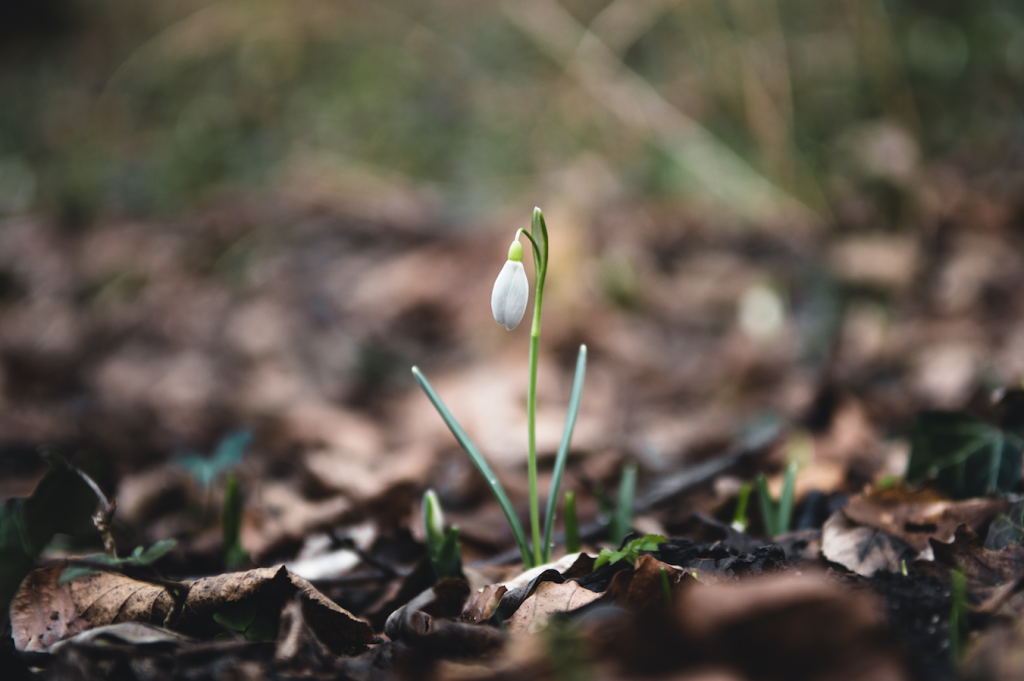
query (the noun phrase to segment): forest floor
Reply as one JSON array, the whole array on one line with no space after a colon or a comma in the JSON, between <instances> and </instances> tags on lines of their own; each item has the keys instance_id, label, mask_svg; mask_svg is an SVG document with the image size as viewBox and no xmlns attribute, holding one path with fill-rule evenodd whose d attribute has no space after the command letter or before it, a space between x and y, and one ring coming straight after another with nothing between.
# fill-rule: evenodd
<instances>
[{"instance_id":1,"label":"forest floor","mask_svg":"<svg viewBox=\"0 0 1024 681\"><path fill-rule=\"evenodd\" d=\"M528 226L528 215L495 215L470 229L449 227L414 195L354 198L335 204L275 196L231 199L173 220L108 220L74 230L42 216L11 218L0 226L0 466L4 555L3 594L13 598L0 658L12 678L491 678L866 679L1019 678L1024 627L1020 380L1024 372L1024 213L1010 195L945 170L924 173L913 193L914 227L877 232L733 224L668 204L621 204L596 213L572 203L546 208L552 246L541 338L537 423L541 500L546 500L580 343L590 359L564 487L576 493L585 550L526 576L500 508L409 372L417 364L492 464L524 521L527 513L526 453L527 323L508 333L490 318L488 296L515 229ZM69 496L77 475L38 457L41 445L53 446L117 503L107 514L118 556L174 538L176 545L152 564L163 578L190 585L183 611L147 568L129 564L58 584L68 559L104 551L90 520L95 496L80 517ZM612 497L626 463L640 467L631 528L668 538L654 549L592 570L609 537L600 498ZM448 524L459 527L463 578L436 584L426 556L420 498L426 488L437 490ZM792 525L771 539L753 492L745 518L736 515L738 495L761 471L777 499L788 460L798 464ZM241 491L241 558L226 569L222 514L229 472ZM41 541L23 521L50 523Z\"/></svg>"}]
</instances>

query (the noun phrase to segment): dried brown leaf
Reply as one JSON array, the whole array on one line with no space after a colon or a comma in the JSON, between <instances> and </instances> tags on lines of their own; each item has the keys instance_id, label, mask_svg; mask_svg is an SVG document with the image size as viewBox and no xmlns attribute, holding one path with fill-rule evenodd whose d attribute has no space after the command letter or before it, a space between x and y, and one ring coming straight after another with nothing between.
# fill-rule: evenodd
<instances>
[{"instance_id":1,"label":"dried brown leaf","mask_svg":"<svg viewBox=\"0 0 1024 681\"><path fill-rule=\"evenodd\" d=\"M529 598L527 598L508 621L509 630L514 634L531 631L531 624L545 622L548 616L557 612L568 612L583 606L599 598L601 594L586 589L574 581L568 581L561 584L550 581L540 583Z\"/></svg>"},{"instance_id":2,"label":"dried brown leaf","mask_svg":"<svg viewBox=\"0 0 1024 681\"><path fill-rule=\"evenodd\" d=\"M822 529L822 541L821 550L825 558L863 576L870 576L880 570L895 572L901 570L901 560L911 559L916 553L913 549L899 539L886 534L873 527L857 525L844 516L841 512L837 512L827 520Z\"/></svg>"},{"instance_id":3,"label":"dried brown leaf","mask_svg":"<svg viewBox=\"0 0 1024 681\"><path fill-rule=\"evenodd\" d=\"M957 530L953 543L933 542L936 561L950 567L963 569L966 577L968 603L974 611L984 613L995 613L1009 600L1024 578L1024 547L1012 543L999 552L985 549L983 540L970 528L962 526Z\"/></svg>"},{"instance_id":4,"label":"dried brown leaf","mask_svg":"<svg viewBox=\"0 0 1024 681\"><path fill-rule=\"evenodd\" d=\"M965 525L980 534L998 514L1008 509L1011 504L1007 500L978 498L959 501L948 501L918 500L915 494L901 488L896 488L866 495L854 495L842 512L849 519L855 523L872 527L899 539L915 549L925 559L931 560L931 549L928 539L935 539L942 542L951 542L959 525Z\"/></svg>"},{"instance_id":5,"label":"dried brown leaf","mask_svg":"<svg viewBox=\"0 0 1024 681\"><path fill-rule=\"evenodd\" d=\"M10 606L12 633L16 649L28 652L44 652L59 641L91 628L90 623L80 615L66 585L58 585L57 581L64 568L60 564L31 572L23 581Z\"/></svg>"},{"instance_id":6,"label":"dried brown leaf","mask_svg":"<svg viewBox=\"0 0 1024 681\"><path fill-rule=\"evenodd\" d=\"M461 619L466 622L474 624L485 622L493 616L502 598L507 590L505 586L500 584L493 584L485 587L481 590L473 592L466 601L461 614Z\"/></svg>"},{"instance_id":7,"label":"dried brown leaf","mask_svg":"<svg viewBox=\"0 0 1024 681\"><path fill-rule=\"evenodd\" d=\"M669 584L670 593L674 603L679 597L683 590L695 584L697 580L680 568L664 563L649 555L644 555L639 557L634 570L621 570L615 574L609 586L603 595L603 599L639 611L645 611L665 605L661 574L664 568Z\"/></svg>"},{"instance_id":8,"label":"dried brown leaf","mask_svg":"<svg viewBox=\"0 0 1024 681\"><path fill-rule=\"evenodd\" d=\"M323 643L336 654L354 654L365 650L373 635L372 628L365 622L356 618L315 589L310 583L281 566L274 568L259 568L245 572L224 574L187 583L189 591L181 614L174 627L183 633L199 636L208 636L221 630L213 620L213 615L234 604L254 599L262 611L277 615L288 600L297 595L306 621ZM159 625L163 623L173 604L170 595L161 587L116 573L98 573L43 592L36 588L37 581L51 579L55 586L57 577L37 571L28 577L16 596L24 605L22 609L26 616L34 610L48 612L65 603L70 603L89 628L124 622L139 622ZM27 646L32 638L44 635L31 619L25 619L22 639ZM46 568L58 576L64 566ZM62 639L76 632L65 632Z\"/></svg>"}]
</instances>

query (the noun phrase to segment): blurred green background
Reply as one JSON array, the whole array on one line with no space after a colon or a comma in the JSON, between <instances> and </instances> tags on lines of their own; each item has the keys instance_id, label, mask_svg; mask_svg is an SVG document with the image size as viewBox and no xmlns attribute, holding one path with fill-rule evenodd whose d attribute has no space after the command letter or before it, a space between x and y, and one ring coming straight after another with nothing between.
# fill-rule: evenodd
<instances>
[{"instance_id":1,"label":"blurred green background","mask_svg":"<svg viewBox=\"0 0 1024 681\"><path fill-rule=\"evenodd\" d=\"M369 177L430 188L452 217L486 212L537 190L551 174L585 157L599 159L632 195L662 200L680 196L727 207L744 219L759 219L786 205L840 226L890 228L906 223L908 190L921 168L948 163L967 173L1015 177L1024 162L1024 4L1017 1L749 0L580 0L495 3L466 0L355 2L340 0L278 1L2 0L0 9L0 216L40 210L57 214L69 225L85 225L101 216L173 215L227 193L303 185L315 178Z\"/></svg>"}]
</instances>

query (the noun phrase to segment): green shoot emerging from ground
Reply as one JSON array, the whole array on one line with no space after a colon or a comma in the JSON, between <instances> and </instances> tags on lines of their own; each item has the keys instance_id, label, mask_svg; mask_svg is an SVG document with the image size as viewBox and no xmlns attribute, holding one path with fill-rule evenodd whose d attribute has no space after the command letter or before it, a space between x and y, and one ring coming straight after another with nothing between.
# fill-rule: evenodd
<instances>
[{"instance_id":1,"label":"green shoot emerging from ground","mask_svg":"<svg viewBox=\"0 0 1024 681\"><path fill-rule=\"evenodd\" d=\"M249 558L242 545L240 538L243 510L243 501L237 477L229 472L225 478L225 488L222 520L223 532L223 547L225 566L227 570L238 570L249 564Z\"/></svg>"},{"instance_id":2,"label":"green shoot emerging from ground","mask_svg":"<svg viewBox=\"0 0 1024 681\"><path fill-rule=\"evenodd\" d=\"M432 564L436 580L459 576L461 572L461 560L458 539L459 529L454 527L448 528L446 532L443 513L440 502L434 490L427 490L423 495L422 512L428 554Z\"/></svg>"},{"instance_id":3,"label":"green shoot emerging from ground","mask_svg":"<svg viewBox=\"0 0 1024 681\"><path fill-rule=\"evenodd\" d=\"M766 534L772 538L779 536L789 531L794 503L794 495L797 466L796 462L790 462L787 468L780 497L778 501L772 498L768 489L767 481L763 473L757 477L758 492Z\"/></svg>"},{"instance_id":4,"label":"green shoot emerging from ground","mask_svg":"<svg viewBox=\"0 0 1024 681\"><path fill-rule=\"evenodd\" d=\"M650 534L640 538L632 540L616 552L606 548L602 549L594 565L594 571L606 563L613 564L624 559L635 565L641 551L652 551L657 550L658 546L668 540L664 536Z\"/></svg>"},{"instance_id":5,"label":"green shoot emerging from ground","mask_svg":"<svg viewBox=\"0 0 1024 681\"><path fill-rule=\"evenodd\" d=\"M484 477L505 515L518 545L525 565L530 568L551 558L551 539L557 498L579 407L587 356L585 345L580 347L566 422L556 459L546 512L543 536L541 530L537 477L536 427L536 387L542 303L548 263L548 231L542 212L535 207L530 231L518 230L508 252L508 258L497 278L492 291L491 302L493 318L510 330L516 327L524 315L529 299L528 282L522 263L523 251L519 238L524 235L532 247L535 279L534 311L530 337L529 358L529 376L527 400L529 505L531 538L527 538L513 506L490 466L417 367L412 369L415 378L444 420L477 469Z\"/></svg>"}]
</instances>

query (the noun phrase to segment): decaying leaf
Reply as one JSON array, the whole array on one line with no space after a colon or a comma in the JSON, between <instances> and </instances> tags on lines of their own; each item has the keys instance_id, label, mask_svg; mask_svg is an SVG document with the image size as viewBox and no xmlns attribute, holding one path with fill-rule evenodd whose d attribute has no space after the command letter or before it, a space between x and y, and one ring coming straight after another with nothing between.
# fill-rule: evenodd
<instances>
[{"instance_id":1,"label":"decaying leaf","mask_svg":"<svg viewBox=\"0 0 1024 681\"><path fill-rule=\"evenodd\" d=\"M640 612L667 605L662 580L662 569L665 573L665 577L669 590L669 599L673 602L679 598L679 592L698 581L691 575L677 567L663 563L650 555L644 555L639 557L634 570L623 570L616 573L610 585L603 595L604 600L611 601Z\"/></svg>"},{"instance_id":2,"label":"decaying leaf","mask_svg":"<svg viewBox=\"0 0 1024 681\"><path fill-rule=\"evenodd\" d=\"M466 601L461 614L461 619L466 622L474 624L486 622L494 615L501 600L507 590L504 585L492 584L472 593Z\"/></svg>"},{"instance_id":3,"label":"decaying leaf","mask_svg":"<svg viewBox=\"0 0 1024 681\"><path fill-rule=\"evenodd\" d=\"M574 610L598 599L602 594L588 590L575 581L570 580L563 583L548 581L540 583L533 592L519 607L508 622L508 628L513 634L535 630L542 623L546 624L547 616L557 612L566 612Z\"/></svg>"},{"instance_id":4,"label":"decaying leaf","mask_svg":"<svg viewBox=\"0 0 1024 681\"><path fill-rule=\"evenodd\" d=\"M946 567L963 569L967 580L967 601L972 610L983 613L994 613L1009 599L1018 588L1024 575L1024 547L1013 544L999 551L986 550L981 539L971 528L963 526L957 530L954 540L950 543L933 542L936 561Z\"/></svg>"},{"instance_id":5,"label":"decaying leaf","mask_svg":"<svg viewBox=\"0 0 1024 681\"><path fill-rule=\"evenodd\" d=\"M57 654L62 647L69 645L89 645L100 646L121 645L128 646L177 645L192 641L190 638L164 628L137 622L126 622L94 628L84 631L72 637L51 645L50 652Z\"/></svg>"},{"instance_id":6,"label":"decaying leaf","mask_svg":"<svg viewBox=\"0 0 1024 681\"><path fill-rule=\"evenodd\" d=\"M79 615L76 605L65 585L58 585L58 579L64 569L64 565L56 565L33 571L25 578L11 603L12 636L17 649L28 652L46 652L56 643L91 627L90 623Z\"/></svg>"},{"instance_id":7,"label":"decaying leaf","mask_svg":"<svg viewBox=\"0 0 1024 681\"><path fill-rule=\"evenodd\" d=\"M1010 507L1010 501L982 498L959 501L918 501L912 493L898 489L851 497L848 504L842 511L845 517L857 524L872 527L890 536L897 538L917 551L922 559L931 560L932 556L929 539L945 542L951 541L959 525L966 525L980 535L993 519Z\"/></svg>"},{"instance_id":8,"label":"decaying leaf","mask_svg":"<svg viewBox=\"0 0 1024 681\"><path fill-rule=\"evenodd\" d=\"M913 559L917 554L910 546L898 539L869 526L856 525L840 512L836 512L825 524L822 531L822 553L827 559L863 576L870 576L880 570L895 572L901 570L901 561Z\"/></svg>"},{"instance_id":9,"label":"decaying leaf","mask_svg":"<svg viewBox=\"0 0 1024 681\"><path fill-rule=\"evenodd\" d=\"M260 611L276 621L284 604L294 596L299 599L306 622L326 646L337 654L354 654L366 649L373 636L373 631L367 623L356 618L315 589L310 583L281 567L262 568L240 573L230 573L191 582L183 610L174 627L182 633L204 638L214 635L222 629L214 620L214 615L225 609L246 601L254 601ZM107 572L91 575L49 591L47 600L42 600L34 586L38 580L50 577L37 570L27 578L16 597L26 605L16 611L12 607L12 622L16 621L19 628L19 650L45 636L44 622L38 622L38 608L53 608L45 603L70 603L84 622L82 629L126 622L138 622L159 625L163 623L173 604L170 596L162 587L132 579L122 574ZM63 567L46 568L59 574Z\"/></svg>"},{"instance_id":10,"label":"decaying leaf","mask_svg":"<svg viewBox=\"0 0 1024 681\"><path fill-rule=\"evenodd\" d=\"M453 655L479 655L494 650L503 644L505 636L501 630L494 627L469 624L455 620L462 611L469 592L469 585L459 579L445 579L434 585L391 614L385 625L385 634L393 640L400 641L421 652L427 652L430 656Z\"/></svg>"}]
</instances>

